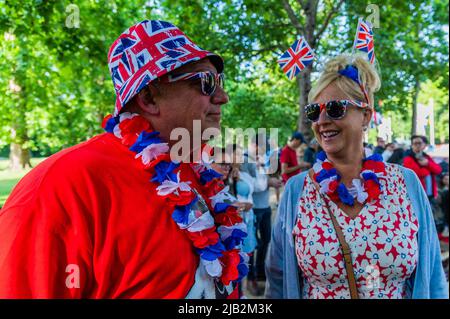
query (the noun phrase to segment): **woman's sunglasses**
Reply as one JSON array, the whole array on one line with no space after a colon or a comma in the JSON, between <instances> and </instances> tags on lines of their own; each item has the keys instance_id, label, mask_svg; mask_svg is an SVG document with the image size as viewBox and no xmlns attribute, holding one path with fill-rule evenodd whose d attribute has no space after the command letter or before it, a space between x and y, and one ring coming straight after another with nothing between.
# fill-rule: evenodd
<instances>
[{"instance_id":1,"label":"woman's sunglasses","mask_svg":"<svg viewBox=\"0 0 450 319\"><path fill-rule=\"evenodd\" d=\"M222 73L218 74L210 72L197 72L193 73L186 73L169 75L163 82L167 82L171 83L174 82L188 80L195 80L200 79L201 85L201 90L202 94L209 96L213 95L216 91L217 87L224 88L224 74Z\"/></svg>"},{"instance_id":2,"label":"woman's sunglasses","mask_svg":"<svg viewBox=\"0 0 450 319\"><path fill-rule=\"evenodd\" d=\"M361 108L369 107L367 103L351 100L336 100L334 101L330 101L326 103L315 103L309 104L305 106L305 112L308 120L312 122L318 121L321 113L324 108L326 110L326 114L329 118L333 120L337 120L341 119L345 116L347 109L348 105L354 105Z\"/></svg>"}]
</instances>

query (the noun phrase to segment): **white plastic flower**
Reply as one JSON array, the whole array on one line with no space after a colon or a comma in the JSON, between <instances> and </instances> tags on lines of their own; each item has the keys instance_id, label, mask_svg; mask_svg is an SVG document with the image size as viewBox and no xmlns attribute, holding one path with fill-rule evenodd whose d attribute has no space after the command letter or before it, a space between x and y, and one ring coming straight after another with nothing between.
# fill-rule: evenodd
<instances>
[{"instance_id":1,"label":"white plastic flower","mask_svg":"<svg viewBox=\"0 0 450 319\"><path fill-rule=\"evenodd\" d=\"M169 148L168 143L157 143L153 144L150 144L139 153L135 156L136 159L142 156L142 162L145 166L146 165L151 161L155 159L156 157L169 151Z\"/></svg>"}]
</instances>

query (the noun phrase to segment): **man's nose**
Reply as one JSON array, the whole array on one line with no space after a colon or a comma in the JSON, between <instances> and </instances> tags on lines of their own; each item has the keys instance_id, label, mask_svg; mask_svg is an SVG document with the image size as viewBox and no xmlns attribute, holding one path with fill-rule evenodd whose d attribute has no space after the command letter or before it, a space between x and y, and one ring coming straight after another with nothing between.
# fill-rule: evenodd
<instances>
[{"instance_id":1,"label":"man's nose","mask_svg":"<svg viewBox=\"0 0 450 319\"><path fill-rule=\"evenodd\" d=\"M225 104L229 102L229 97L225 90L223 88L219 87L217 87L215 92L214 93L211 98L212 103L221 105Z\"/></svg>"}]
</instances>

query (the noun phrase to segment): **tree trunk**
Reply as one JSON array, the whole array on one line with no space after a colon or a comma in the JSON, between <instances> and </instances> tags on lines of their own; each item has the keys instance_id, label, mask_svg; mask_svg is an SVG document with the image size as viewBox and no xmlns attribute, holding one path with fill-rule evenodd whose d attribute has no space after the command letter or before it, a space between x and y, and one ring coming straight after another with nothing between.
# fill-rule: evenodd
<instances>
[{"instance_id":1,"label":"tree trunk","mask_svg":"<svg viewBox=\"0 0 450 319\"><path fill-rule=\"evenodd\" d=\"M11 143L10 146L10 169L15 170L23 169L27 168L27 166L31 168L32 167L31 162L31 153L29 149L24 148L20 145L16 143Z\"/></svg>"},{"instance_id":2,"label":"tree trunk","mask_svg":"<svg viewBox=\"0 0 450 319\"><path fill-rule=\"evenodd\" d=\"M311 125L308 121L305 115L304 111L304 107L308 102L308 95L311 88L311 66L309 66L303 71L301 76L297 78L297 82L299 89L300 94L299 101L299 116L297 126L299 131L303 134L307 141L311 140L312 136Z\"/></svg>"},{"instance_id":3,"label":"tree trunk","mask_svg":"<svg viewBox=\"0 0 450 319\"><path fill-rule=\"evenodd\" d=\"M418 130L417 123L418 125L418 117L417 119L418 113L418 109L417 111L418 105L418 95L420 91L420 81L417 79L416 78L415 85L413 100L413 110L412 121L411 136L414 135L416 135Z\"/></svg>"},{"instance_id":4,"label":"tree trunk","mask_svg":"<svg viewBox=\"0 0 450 319\"><path fill-rule=\"evenodd\" d=\"M31 151L27 148L23 146L28 140L28 135L22 130L17 129L18 125L16 124L15 128L12 129L11 132L12 141L10 145L10 157L9 155L10 163L10 170L19 170L20 168L24 169L28 167L32 168L31 161ZM18 136L18 131L20 132L20 136Z\"/></svg>"},{"instance_id":5,"label":"tree trunk","mask_svg":"<svg viewBox=\"0 0 450 319\"><path fill-rule=\"evenodd\" d=\"M308 95L311 89L311 74L313 62L306 69L302 71L297 79L297 81L300 93L299 102L299 116L297 124L298 130L303 134L307 141L310 141L313 135L311 129L311 124L307 120L304 111L304 107L308 101ZM305 33L304 35L306 40L314 51L316 44L316 40L314 35L314 31L316 27L316 21L318 5L318 0L309 0L303 8L306 16L305 29L304 27Z\"/></svg>"}]
</instances>

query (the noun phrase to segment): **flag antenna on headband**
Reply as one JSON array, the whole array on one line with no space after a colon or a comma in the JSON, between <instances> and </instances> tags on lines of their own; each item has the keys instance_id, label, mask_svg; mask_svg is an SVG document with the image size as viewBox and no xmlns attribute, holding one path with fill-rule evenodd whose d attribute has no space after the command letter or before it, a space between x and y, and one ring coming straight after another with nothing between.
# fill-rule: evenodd
<instances>
[{"instance_id":1,"label":"flag antenna on headband","mask_svg":"<svg viewBox=\"0 0 450 319\"><path fill-rule=\"evenodd\" d=\"M291 80L296 76L309 65L312 63L315 58L314 52L307 42L305 38L302 36L297 40L281 55L277 61L283 71L288 77Z\"/></svg>"},{"instance_id":2,"label":"flag antenna on headband","mask_svg":"<svg viewBox=\"0 0 450 319\"><path fill-rule=\"evenodd\" d=\"M368 61L374 65L375 59L373 36L372 26L370 22L365 21L361 18L359 18L358 23L356 30L355 38L352 50L352 56L355 51L355 49L363 52L367 54Z\"/></svg>"}]
</instances>

